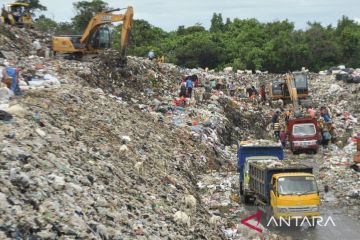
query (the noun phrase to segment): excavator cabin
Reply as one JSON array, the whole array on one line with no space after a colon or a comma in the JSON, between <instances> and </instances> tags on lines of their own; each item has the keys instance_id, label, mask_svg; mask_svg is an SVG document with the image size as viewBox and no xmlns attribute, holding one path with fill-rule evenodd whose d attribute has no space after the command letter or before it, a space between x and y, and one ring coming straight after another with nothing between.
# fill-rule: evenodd
<instances>
[{"instance_id":1,"label":"excavator cabin","mask_svg":"<svg viewBox=\"0 0 360 240\"><path fill-rule=\"evenodd\" d=\"M304 103L308 103L307 99L309 95L308 84L307 74L303 72L294 72L290 74L286 74L284 78L278 79L273 80L270 84L270 96L272 100L277 100L281 99L285 102L293 101L294 106L297 105L299 100Z\"/></svg>"}]
</instances>

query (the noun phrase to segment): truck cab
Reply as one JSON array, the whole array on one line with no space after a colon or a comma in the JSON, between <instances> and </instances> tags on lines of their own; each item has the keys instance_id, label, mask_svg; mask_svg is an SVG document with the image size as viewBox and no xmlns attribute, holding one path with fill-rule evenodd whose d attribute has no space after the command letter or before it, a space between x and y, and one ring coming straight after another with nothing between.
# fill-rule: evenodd
<instances>
[{"instance_id":1,"label":"truck cab","mask_svg":"<svg viewBox=\"0 0 360 240\"><path fill-rule=\"evenodd\" d=\"M316 216L320 216L320 209L319 211L320 201L319 192L314 175L309 173L279 173L272 176L271 184L270 197L270 203L273 212L273 216L277 219L282 218L311 216L312 217Z\"/></svg>"},{"instance_id":2,"label":"truck cab","mask_svg":"<svg viewBox=\"0 0 360 240\"><path fill-rule=\"evenodd\" d=\"M313 151L315 154L318 150L319 146L319 142L321 139L321 134L316 119L308 118L298 118L294 119L289 119L287 123L287 131L290 147L293 153L296 153L300 151L309 150Z\"/></svg>"}]
</instances>

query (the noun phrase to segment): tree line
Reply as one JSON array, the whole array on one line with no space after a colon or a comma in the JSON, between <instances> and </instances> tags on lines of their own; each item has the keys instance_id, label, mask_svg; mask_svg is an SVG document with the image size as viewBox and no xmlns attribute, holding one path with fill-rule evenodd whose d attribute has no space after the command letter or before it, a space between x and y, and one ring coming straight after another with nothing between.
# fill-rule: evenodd
<instances>
[{"instance_id":1,"label":"tree line","mask_svg":"<svg viewBox=\"0 0 360 240\"><path fill-rule=\"evenodd\" d=\"M312 71L317 71L341 64L355 68L360 66L360 24L344 16L338 20L336 26L329 25L325 26L318 22L308 22L306 29L295 29L294 23L287 20L262 23L255 19L242 19L236 18L232 20L228 18L224 21L221 13L214 13L211 20L211 25L209 29L205 29L200 23L189 27L179 26L176 31L167 32L160 28L152 25L144 20L134 20L134 24L131 32L130 41L128 45L128 55L145 56L150 50L154 50L158 56L163 55L166 61L190 68L197 67L221 69L226 66L231 66L235 69L267 70L271 72L284 72L301 69L304 65ZM91 17L97 12L110 9L107 3L101 0L94 0L90 1L81 1L73 3L76 14L71 21L58 23L41 15L36 22L36 27L44 31L50 31L54 34L81 34ZM114 29L114 42L113 47L118 47L118 36L121 25Z\"/></svg>"}]
</instances>

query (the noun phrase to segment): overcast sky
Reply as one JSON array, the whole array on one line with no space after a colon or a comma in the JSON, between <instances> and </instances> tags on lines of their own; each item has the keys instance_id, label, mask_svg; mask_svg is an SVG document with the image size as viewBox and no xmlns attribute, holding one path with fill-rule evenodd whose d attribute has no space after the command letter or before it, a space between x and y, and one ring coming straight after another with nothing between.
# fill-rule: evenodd
<instances>
[{"instance_id":1,"label":"overcast sky","mask_svg":"<svg viewBox=\"0 0 360 240\"><path fill-rule=\"evenodd\" d=\"M199 23L204 27L208 28L210 24L210 20L214 12L222 14L224 21L228 16L231 20L236 17L241 19L248 18L255 18L262 22L288 19L295 24L296 28L305 28L307 21L317 21L325 25L331 24L335 25L338 19L345 15L360 22L360 0L255 0L154 0L106 0L110 7L117 8L122 8L130 5L134 7L134 19L145 19L153 25L160 27L167 31L176 30L179 25L190 26ZM73 3L78 0L40 0L40 2L48 7L46 15L58 21L69 21L74 14ZM1 3L10 1L0 0Z\"/></svg>"}]
</instances>

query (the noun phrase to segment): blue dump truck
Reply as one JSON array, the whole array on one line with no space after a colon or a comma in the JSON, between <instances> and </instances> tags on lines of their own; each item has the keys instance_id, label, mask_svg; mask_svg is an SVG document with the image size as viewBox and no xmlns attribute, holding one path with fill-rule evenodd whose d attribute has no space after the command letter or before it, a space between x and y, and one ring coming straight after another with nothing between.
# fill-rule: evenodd
<instances>
[{"instance_id":1,"label":"blue dump truck","mask_svg":"<svg viewBox=\"0 0 360 240\"><path fill-rule=\"evenodd\" d=\"M237 167L239 172L240 190L240 197L242 202L247 203L254 202L255 198L253 192L248 188L249 178L249 163L253 161L270 160L283 160L284 156L283 148L280 143L271 141L263 140L258 140L254 141L244 141L238 142L237 161Z\"/></svg>"}]
</instances>

